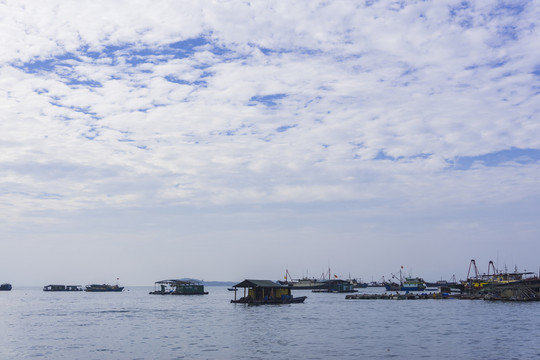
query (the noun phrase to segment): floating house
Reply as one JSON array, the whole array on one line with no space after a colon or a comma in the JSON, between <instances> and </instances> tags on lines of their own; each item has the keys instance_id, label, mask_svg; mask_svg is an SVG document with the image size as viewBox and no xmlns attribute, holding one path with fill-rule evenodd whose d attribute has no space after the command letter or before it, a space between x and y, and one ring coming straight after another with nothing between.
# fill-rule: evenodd
<instances>
[{"instance_id":1,"label":"floating house","mask_svg":"<svg viewBox=\"0 0 540 360\"><path fill-rule=\"evenodd\" d=\"M48 285L44 286L43 291L83 291L82 286L80 285Z\"/></svg>"},{"instance_id":2,"label":"floating house","mask_svg":"<svg viewBox=\"0 0 540 360\"><path fill-rule=\"evenodd\" d=\"M244 296L237 300L237 291L235 291L235 299L230 301L233 303L262 304L276 304L299 303L303 302L306 298L305 296L299 297L293 297L291 294L291 289L289 286L285 286L270 280L253 280L247 279L233 286L234 289L243 288L244 290Z\"/></svg>"},{"instance_id":3,"label":"floating house","mask_svg":"<svg viewBox=\"0 0 540 360\"><path fill-rule=\"evenodd\" d=\"M195 280L189 280L171 279L169 280L164 280L155 282L154 291L149 294L164 295L205 295L209 293L204 291L204 286L199 282Z\"/></svg>"},{"instance_id":4,"label":"floating house","mask_svg":"<svg viewBox=\"0 0 540 360\"><path fill-rule=\"evenodd\" d=\"M122 292L124 288L125 287L120 287L117 283L116 285L102 284L92 284L90 285L86 285L84 291L89 292Z\"/></svg>"}]
</instances>

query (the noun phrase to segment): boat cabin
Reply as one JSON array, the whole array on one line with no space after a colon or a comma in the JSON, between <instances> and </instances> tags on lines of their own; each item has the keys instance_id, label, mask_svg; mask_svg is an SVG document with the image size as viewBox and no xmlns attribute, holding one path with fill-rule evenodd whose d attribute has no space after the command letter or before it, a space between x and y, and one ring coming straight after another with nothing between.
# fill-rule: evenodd
<instances>
[{"instance_id":1,"label":"boat cabin","mask_svg":"<svg viewBox=\"0 0 540 360\"><path fill-rule=\"evenodd\" d=\"M281 304L288 303L303 302L306 298L305 296L296 298L291 295L291 289L289 286L285 286L270 280L255 280L247 279L233 286L234 289L243 288L243 297L237 300L237 291L235 291L235 299L230 301L233 303L262 304Z\"/></svg>"},{"instance_id":2,"label":"boat cabin","mask_svg":"<svg viewBox=\"0 0 540 360\"><path fill-rule=\"evenodd\" d=\"M43 291L81 291L83 290L81 285L48 285L44 286Z\"/></svg>"},{"instance_id":3,"label":"boat cabin","mask_svg":"<svg viewBox=\"0 0 540 360\"><path fill-rule=\"evenodd\" d=\"M155 282L154 291L149 294L164 295L204 295L209 293L204 291L204 286L199 282L195 280L189 280L171 279L169 280L163 280Z\"/></svg>"}]
</instances>

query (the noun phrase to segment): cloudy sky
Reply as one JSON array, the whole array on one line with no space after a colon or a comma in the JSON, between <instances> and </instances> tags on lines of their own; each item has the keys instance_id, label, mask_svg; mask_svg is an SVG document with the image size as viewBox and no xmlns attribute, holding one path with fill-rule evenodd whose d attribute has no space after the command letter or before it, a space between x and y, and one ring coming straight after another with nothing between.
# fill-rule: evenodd
<instances>
[{"instance_id":1,"label":"cloudy sky","mask_svg":"<svg viewBox=\"0 0 540 360\"><path fill-rule=\"evenodd\" d=\"M11 281L14 286L121 281L124 285L150 285L163 278L192 277L208 280L281 279L287 268L292 276L319 276L330 267L338 276L377 280L404 267L408 273L433 280L466 277L470 259L475 259L482 273L491 259L501 268L538 271L540 260L540 3L526 0L276 1L9 1L0 1L0 232L1 243L0 282Z\"/></svg>"}]
</instances>

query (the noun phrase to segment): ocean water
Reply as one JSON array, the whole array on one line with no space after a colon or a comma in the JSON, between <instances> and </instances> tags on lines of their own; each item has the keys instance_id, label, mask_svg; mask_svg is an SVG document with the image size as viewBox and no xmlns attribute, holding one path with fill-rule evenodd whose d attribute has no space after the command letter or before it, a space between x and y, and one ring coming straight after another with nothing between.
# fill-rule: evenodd
<instances>
[{"instance_id":1,"label":"ocean water","mask_svg":"<svg viewBox=\"0 0 540 360\"><path fill-rule=\"evenodd\" d=\"M313 293L309 291L293 291L296 296L309 296L304 304L253 306L229 303L234 296L225 287L206 287L209 296L161 296L148 294L152 287L127 287L123 293L43 292L41 288L15 288L10 292L0 292L0 359L393 359L540 359L540 303L509 303L472 300L346 300L344 294ZM359 292L385 291L367 288Z\"/></svg>"}]
</instances>

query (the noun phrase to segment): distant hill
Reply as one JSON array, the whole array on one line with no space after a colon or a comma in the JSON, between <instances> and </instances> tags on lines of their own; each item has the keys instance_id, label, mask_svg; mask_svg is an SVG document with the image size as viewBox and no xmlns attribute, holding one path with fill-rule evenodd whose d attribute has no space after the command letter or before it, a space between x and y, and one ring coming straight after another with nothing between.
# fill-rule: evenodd
<instances>
[{"instance_id":1,"label":"distant hill","mask_svg":"<svg viewBox=\"0 0 540 360\"><path fill-rule=\"evenodd\" d=\"M231 286L236 284L239 282L225 281L205 281L197 279L189 278L183 278L177 280L188 281L198 282L206 286Z\"/></svg>"},{"instance_id":2,"label":"distant hill","mask_svg":"<svg viewBox=\"0 0 540 360\"><path fill-rule=\"evenodd\" d=\"M232 286L238 283L239 282L221 281L202 281L202 283L206 286Z\"/></svg>"}]
</instances>

